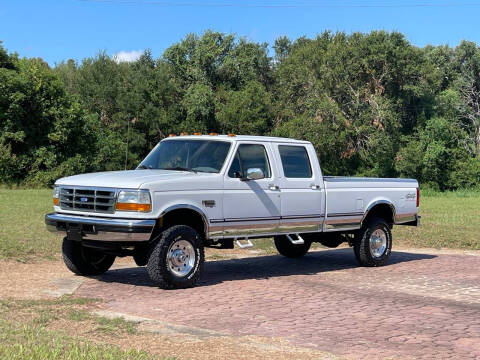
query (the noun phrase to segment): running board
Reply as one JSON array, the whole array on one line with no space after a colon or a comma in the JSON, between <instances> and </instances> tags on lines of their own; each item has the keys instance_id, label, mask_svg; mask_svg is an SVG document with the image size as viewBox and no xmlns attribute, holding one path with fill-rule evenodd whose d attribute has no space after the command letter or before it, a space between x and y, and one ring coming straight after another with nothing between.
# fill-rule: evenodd
<instances>
[{"instance_id":1,"label":"running board","mask_svg":"<svg viewBox=\"0 0 480 360\"><path fill-rule=\"evenodd\" d=\"M305 243L303 239L299 234L295 234L297 238L297 240L294 239L290 236L292 235L287 234L286 236L289 241L294 245L303 245Z\"/></svg>"},{"instance_id":2,"label":"running board","mask_svg":"<svg viewBox=\"0 0 480 360\"><path fill-rule=\"evenodd\" d=\"M246 243L244 244L239 240L235 240L235 244L240 248L244 249L248 248L252 248L254 246L252 242L248 239L245 239Z\"/></svg>"}]
</instances>

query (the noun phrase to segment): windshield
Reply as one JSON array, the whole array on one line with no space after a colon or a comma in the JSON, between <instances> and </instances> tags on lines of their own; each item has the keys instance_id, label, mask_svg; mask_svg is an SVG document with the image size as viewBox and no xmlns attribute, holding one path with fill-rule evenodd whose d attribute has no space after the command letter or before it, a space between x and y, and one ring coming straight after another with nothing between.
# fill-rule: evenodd
<instances>
[{"instance_id":1,"label":"windshield","mask_svg":"<svg viewBox=\"0 0 480 360\"><path fill-rule=\"evenodd\" d=\"M224 163L230 147L230 142L205 140L167 140L160 143L141 163L137 169L154 169L177 170L199 172L219 173Z\"/></svg>"}]
</instances>

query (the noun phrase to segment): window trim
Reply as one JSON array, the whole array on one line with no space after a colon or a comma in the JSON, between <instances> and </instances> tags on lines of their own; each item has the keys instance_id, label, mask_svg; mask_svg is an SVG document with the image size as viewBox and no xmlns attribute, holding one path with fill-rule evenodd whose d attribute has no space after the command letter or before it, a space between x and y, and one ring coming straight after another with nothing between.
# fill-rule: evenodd
<instances>
[{"instance_id":1,"label":"window trim","mask_svg":"<svg viewBox=\"0 0 480 360\"><path fill-rule=\"evenodd\" d=\"M270 175L269 177L264 177L264 179L272 179L273 177L273 173L270 159L268 151L266 146L262 143L258 143L242 142L243 143L238 143L233 152L233 155L227 170L226 171L226 176L230 179L239 179L241 178L231 177L229 173L240 147L243 145L254 145L263 147L264 152L266 157L268 167ZM240 167L242 167L241 164ZM239 156L241 159L240 155Z\"/></svg>"},{"instance_id":2,"label":"window trim","mask_svg":"<svg viewBox=\"0 0 480 360\"><path fill-rule=\"evenodd\" d=\"M314 174L310 157L308 153L308 150L306 146L298 144L277 144L277 148L282 171L283 174L286 179L312 179L314 176ZM310 176L308 177L288 177L285 172L284 164L280 150L280 147L300 147L304 149L307 158L310 171Z\"/></svg>"}]
</instances>

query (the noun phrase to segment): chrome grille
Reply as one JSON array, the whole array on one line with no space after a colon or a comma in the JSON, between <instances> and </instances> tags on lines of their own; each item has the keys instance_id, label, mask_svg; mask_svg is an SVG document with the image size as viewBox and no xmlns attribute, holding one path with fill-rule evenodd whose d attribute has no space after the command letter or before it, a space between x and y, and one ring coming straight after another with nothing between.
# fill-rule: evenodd
<instances>
[{"instance_id":1,"label":"chrome grille","mask_svg":"<svg viewBox=\"0 0 480 360\"><path fill-rule=\"evenodd\" d=\"M61 209L70 210L103 213L112 213L115 211L116 195L116 189L69 187L60 187L60 198L59 200Z\"/></svg>"}]
</instances>

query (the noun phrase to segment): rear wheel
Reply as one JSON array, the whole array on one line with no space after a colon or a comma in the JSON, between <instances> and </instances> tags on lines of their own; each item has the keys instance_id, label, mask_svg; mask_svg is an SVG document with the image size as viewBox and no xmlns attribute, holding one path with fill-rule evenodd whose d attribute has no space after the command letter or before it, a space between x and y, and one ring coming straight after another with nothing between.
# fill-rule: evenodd
<instances>
[{"instance_id":1,"label":"rear wheel","mask_svg":"<svg viewBox=\"0 0 480 360\"><path fill-rule=\"evenodd\" d=\"M298 258L304 256L308 251L311 245L311 241L304 240L304 244L300 244L296 245L291 242L286 236L275 236L274 241L276 248L281 255L291 258Z\"/></svg>"},{"instance_id":2,"label":"rear wheel","mask_svg":"<svg viewBox=\"0 0 480 360\"><path fill-rule=\"evenodd\" d=\"M78 275L90 276L103 274L111 267L115 260L115 256L113 255L105 254L95 249L83 246L81 242L69 240L65 237L62 244L62 256L65 264L69 270Z\"/></svg>"},{"instance_id":3,"label":"rear wheel","mask_svg":"<svg viewBox=\"0 0 480 360\"><path fill-rule=\"evenodd\" d=\"M390 226L383 219L375 218L371 218L355 237L354 249L355 255L359 263L363 266L367 266L371 267L384 265L390 256L392 245L392 236Z\"/></svg>"},{"instance_id":4,"label":"rear wheel","mask_svg":"<svg viewBox=\"0 0 480 360\"><path fill-rule=\"evenodd\" d=\"M203 243L199 235L193 228L183 225L175 225L163 232L150 255L147 266L147 270L149 275L152 280L159 284L160 287L166 289L193 287L200 277L203 269L204 259L204 250Z\"/></svg>"}]
</instances>

